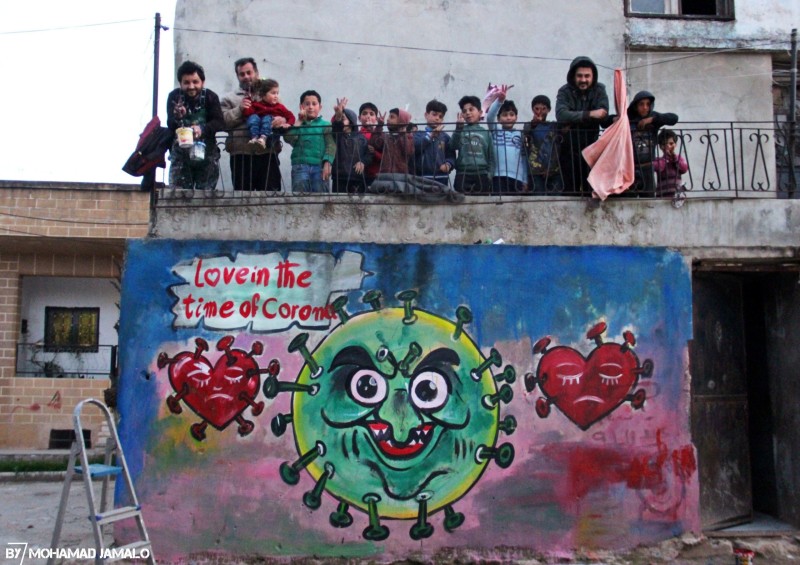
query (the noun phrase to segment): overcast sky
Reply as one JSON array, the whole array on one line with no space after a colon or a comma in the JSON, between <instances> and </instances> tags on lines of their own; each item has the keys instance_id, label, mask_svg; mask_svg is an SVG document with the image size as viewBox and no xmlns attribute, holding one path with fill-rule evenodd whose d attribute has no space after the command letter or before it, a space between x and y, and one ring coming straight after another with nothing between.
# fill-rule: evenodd
<instances>
[{"instance_id":1,"label":"overcast sky","mask_svg":"<svg viewBox=\"0 0 800 565\"><path fill-rule=\"evenodd\" d=\"M114 0L55 0L18 2L0 0L0 75L2 82L0 97L4 126L0 141L0 180L34 180L138 183L139 179L127 175L120 170L138 140L138 136L152 114L154 15L161 12L162 24L172 28L176 0L137 0L133 2L118 2ZM163 113L166 95L174 86L173 36L171 31L161 31L159 98L159 113Z\"/></svg>"}]
</instances>

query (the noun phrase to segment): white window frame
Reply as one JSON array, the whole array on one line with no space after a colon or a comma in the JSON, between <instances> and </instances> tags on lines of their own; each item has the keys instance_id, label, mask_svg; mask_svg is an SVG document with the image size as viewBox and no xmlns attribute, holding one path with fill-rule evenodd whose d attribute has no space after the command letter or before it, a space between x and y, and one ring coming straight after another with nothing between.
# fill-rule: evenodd
<instances>
[{"instance_id":1,"label":"white window frame","mask_svg":"<svg viewBox=\"0 0 800 565\"><path fill-rule=\"evenodd\" d=\"M716 14L712 15L682 14L682 2L685 0L663 0L664 8L664 12L650 12L636 11L633 6L635 0L626 0L626 12L628 16L645 17L687 18L708 19L734 19L734 0L716 0L717 7Z\"/></svg>"}]
</instances>

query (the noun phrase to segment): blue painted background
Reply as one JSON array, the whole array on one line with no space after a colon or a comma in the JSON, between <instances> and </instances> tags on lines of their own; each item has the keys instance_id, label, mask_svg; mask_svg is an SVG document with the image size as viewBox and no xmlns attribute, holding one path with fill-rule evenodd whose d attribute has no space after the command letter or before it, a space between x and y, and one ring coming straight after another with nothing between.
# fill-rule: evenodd
<instances>
[{"instance_id":1,"label":"blue painted background","mask_svg":"<svg viewBox=\"0 0 800 565\"><path fill-rule=\"evenodd\" d=\"M563 463L562 450L609 448L617 432L653 441L636 441L637 448L654 450L662 432L671 437L671 447L690 445L685 370L686 344L691 335L691 274L681 255L665 249L590 247L579 248L496 245L400 245L151 240L130 242L124 271L120 327L121 381L119 396L121 438L146 510L157 551L176 558L211 549L228 553L370 555L398 556L419 552L427 558L444 546L493 547L499 544L524 546L547 551L567 550L573 546L620 547L661 539L698 526L695 475L684 487L678 513L648 519L630 485L611 484L604 493L587 496L586 508L599 508L607 525L587 534L585 512L565 504L559 474L575 461ZM180 416L164 415L164 373L154 369L154 360L165 343L187 342L199 336L213 343L227 333L196 328L174 330L170 286L183 282L170 271L175 264L198 257L270 252L356 252L363 255L362 270L370 272L360 290L349 293L348 311L366 309L359 299L373 288L383 292L385 306L401 306L395 295L406 289L418 290L417 306L453 320L458 305L468 305L475 320L466 328L485 354L494 346L516 367L518 376L537 368L530 345L548 334L558 343L582 348L584 355L593 347L584 334L601 319L608 323L607 339L619 342L623 330L634 328L639 358L652 358L656 368L645 409L638 413L623 405L618 411L624 419L608 418L583 433L556 411L543 420L532 410L538 395L526 394L520 378L515 385L515 398L508 410L520 420L520 431L511 437L519 458L507 473L485 478L467 496L480 518L476 528L419 545L397 537L382 545L364 544L356 532L329 532L326 512L308 527L303 516L292 517L293 531L317 530L325 536L290 543L283 528L255 530L231 510L222 541L212 531L218 521L198 519L207 507L209 514L218 514L227 497L208 494L228 487L224 471L192 476L180 459L198 458L198 468L214 455L214 442L199 449L188 443L179 450L161 437L160 421ZM273 510L262 519L277 522L295 514L299 493L279 494L266 487L262 505ZM192 529L173 528L176 517L164 512L162 494L183 489L180 499L196 511ZM231 437L223 457L244 461L254 457L254 446L240 442L233 429L209 432ZM257 434L264 434L275 412L269 407L257 421ZM191 483L200 480L207 486L193 502ZM292 328L284 335L286 342L298 332ZM286 436L277 443L292 447ZM276 550L276 538L287 544ZM572 484L573 493L584 491Z\"/></svg>"}]
</instances>

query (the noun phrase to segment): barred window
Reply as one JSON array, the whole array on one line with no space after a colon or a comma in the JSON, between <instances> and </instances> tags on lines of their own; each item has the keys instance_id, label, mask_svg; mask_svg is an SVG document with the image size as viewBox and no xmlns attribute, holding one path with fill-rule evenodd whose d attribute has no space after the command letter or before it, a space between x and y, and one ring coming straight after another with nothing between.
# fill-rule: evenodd
<instances>
[{"instance_id":1,"label":"barred window","mask_svg":"<svg viewBox=\"0 0 800 565\"><path fill-rule=\"evenodd\" d=\"M45 307L45 351L68 351L97 352L99 341L99 308L81 308Z\"/></svg>"}]
</instances>

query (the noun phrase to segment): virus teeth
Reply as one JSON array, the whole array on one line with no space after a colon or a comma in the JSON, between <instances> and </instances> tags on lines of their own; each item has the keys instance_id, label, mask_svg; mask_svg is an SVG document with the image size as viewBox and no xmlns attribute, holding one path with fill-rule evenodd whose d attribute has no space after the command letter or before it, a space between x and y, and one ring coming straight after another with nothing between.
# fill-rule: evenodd
<instances>
[{"instance_id":1,"label":"virus teeth","mask_svg":"<svg viewBox=\"0 0 800 565\"><path fill-rule=\"evenodd\" d=\"M423 424L414 428L409 433L406 442L399 442L394 439L391 428L387 423L381 422L370 422L368 427L374 440L382 452L391 457L409 457L417 454L428 444L431 438L434 427L432 424Z\"/></svg>"}]
</instances>

